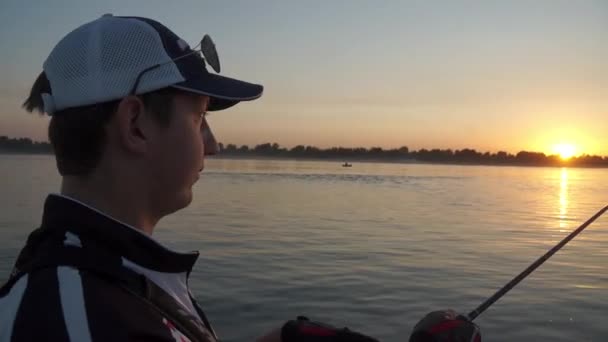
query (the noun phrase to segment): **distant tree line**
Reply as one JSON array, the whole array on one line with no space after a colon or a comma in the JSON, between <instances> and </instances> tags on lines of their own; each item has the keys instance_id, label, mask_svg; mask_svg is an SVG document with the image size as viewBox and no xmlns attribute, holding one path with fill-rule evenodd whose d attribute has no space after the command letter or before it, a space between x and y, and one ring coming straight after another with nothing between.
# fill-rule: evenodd
<instances>
[{"instance_id":1,"label":"distant tree line","mask_svg":"<svg viewBox=\"0 0 608 342\"><path fill-rule=\"evenodd\" d=\"M453 150L449 149L422 149L415 151L411 151L405 146L394 149L384 149L380 147L365 148L361 147L354 148L336 147L324 149L313 146L298 145L292 148L281 147L278 143L265 143L250 147L246 145L225 144L219 143L219 157L259 157L305 159L322 159L348 161L424 162L431 163L502 165L554 166L608 167L608 156L604 157L592 155L584 155L563 160L558 155L548 155L538 152L519 151L516 155L501 151L494 153L486 152L482 153L472 149ZM52 153L52 149L49 143L43 142L35 142L28 138L18 138L14 139L4 136L0 136L0 153Z\"/></svg>"},{"instance_id":2,"label":"distant tree line","mask_svg":"<svg viewBox=\"0 0 608 342\"><path fill-rule=\"evenodd\" d=\"M246 145L238 146L231 144L224 145L219 143L220 155L225 156L243 156L278 157L340 160L345 161L362 160L408 162L418 162L464 164L509 165L548 166L566 166L608 167L608 157L585 155L564 160L557 155L548 155L538 152L519 151L516 155L501 151L494 153L486 152L482 153L472 149L453 150L449 149L421 149L417 151L411 151L405 146L394 149L384 149L380 147L372 147L368 149L363 147L352 148L336 147L321 149L317 147L300 145L290 148L281 147L278 143L266 143L250 147Z\"/></svg>"},{"instance_id":3,"label":"distant tree line","mask_svg":"<svg viewBox=\"0 0 608 342\"><path fill-rule=\"evenodd\" d=\"M52 148L50 144L45 142L35 142L28 138L9 138L6 136L0 136L0 153L24 153L41 154L52 153Z\"/></svg>"}]
</instances>

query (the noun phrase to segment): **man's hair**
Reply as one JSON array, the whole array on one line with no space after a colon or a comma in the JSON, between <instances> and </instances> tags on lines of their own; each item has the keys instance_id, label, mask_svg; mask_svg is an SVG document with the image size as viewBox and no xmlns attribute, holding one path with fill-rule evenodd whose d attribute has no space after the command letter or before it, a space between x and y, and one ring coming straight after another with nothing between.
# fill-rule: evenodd
<instances>
[{"instance_id":1,"label":"man's hair","mask_svg":"<svg viewBox=\"0 0 608 342\"><path fill-rule=\"evenodd\" d=\"M65 109L54 113L51 118L48 130L48 136L55 154L59 173L63 176L85 176L91 173L99 162L105 147L106 139L106 125L114 115L120 101L120 99L97 104ZM174 96L180 91L172 88L164 88L159 90L140 95L142 101L159 124L166 126L170 124ZM43 71L35 81L31 89L30 94L23 104L23 108L30 112L36 111L44 114L44 106L42 98L43 93L51 93L50 83Z\"/></svg>"}]
</instances>

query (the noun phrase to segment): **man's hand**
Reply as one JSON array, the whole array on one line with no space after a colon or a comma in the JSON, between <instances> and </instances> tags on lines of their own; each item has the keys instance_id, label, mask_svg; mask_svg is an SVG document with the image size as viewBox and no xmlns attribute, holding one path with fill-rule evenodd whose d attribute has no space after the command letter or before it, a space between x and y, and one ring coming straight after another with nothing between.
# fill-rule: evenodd
<instances>
[{"instance_id":1,"label":"man's hand","mask_svg":"<svg viewBox=\"0 0 608 342\"><path fill-rule=\"evenodd\" d=\"M256 342L282 342L281 337L281 332L282 328L280 327L279 327L262 336L257 339L256 338Z\"/></svg>"},{"instance_id":2,"label":"man's hand","mask_svg":"<svg viewBox=\"0 0 608 342\"><path fill-rule=\"evenodd\" d=\"M265 335L257 339L256 342L379 342L373 338L346 328L339 328L326 324L309 320L308 318L300 316L295 320L291 320L285 323L282 328L276 329Z\"/></svg>"},{"instance_id":3,"label":"man's hand","mask_svg":"<svg viewBox=\"0 0 608 342\"><path fill-rule=\"evenodd\" d=\"M410 337L410 342L481 342L481 338L480 331L477 325L467 319L466 317L462 316L451 310L446 310L442 311L435 311L428 314L415 326Z\"/></svg>"}]
</instances>

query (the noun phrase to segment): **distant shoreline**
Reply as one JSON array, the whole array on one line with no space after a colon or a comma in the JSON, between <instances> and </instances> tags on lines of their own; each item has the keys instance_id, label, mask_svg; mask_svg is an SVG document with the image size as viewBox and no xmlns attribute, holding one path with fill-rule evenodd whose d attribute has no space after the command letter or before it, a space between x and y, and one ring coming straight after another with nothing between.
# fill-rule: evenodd
<instances>
[{"instance_id":1,"label":"distant shoreline","mask_svg":"<svg viewBox=\"0 0 608 342\"><path fill-rule=\"evenodd\" d=\"M210 159L221 160L260 160L293 161L297 162L306 161L315 161L334 162L342 164L346 161L356 168L356 163L375 163L398 164L446 165L463 166L485 166L508 167L534 167L561 168L565 167L574 168L599 169L608 168L608 165L574 165L569 163L565 163L557 165L522 163L493 163L471 162L430 161L411 159L404 159L398 160L384 159L362 158L359 159L353 158L346 160L342 158L297 157L289 156L267 156L261 155L249 154L247 155L217 155L206 157ZM53 152L36 152L8 151L0 149L0 156L5 155L21 155L25 156L30 155L53 155Z\"/></svg>"},{"instance_id":2,"label":"distant shoreline","mask_svg":"<svg viewBox=\"0 0 608 342\"><path fill-rule=\"evenodd\" d=\"M564 160L556 155L547 155L539 152L521 151L516 154L512 154L502 151L494 153L482 152L467 148L459 150L445 149L423 149L412 151L406 146L388 150L378 147L365 148L361 147L352 148L338 147L323 149L313 146L299 145L289 149L281 146L277 143L263 143L250 148L246 145L238 146L234 144L226 144L218 143L219 155L211 157L221 159L257 159L334 161L344 163L361 162L394 163L409 164L413 163L424 164L509 166L556 167L570 167L603 168L608 167L608 157L583 155ZM51 145L46 142L35 142L28 138L11 138L4 136L0 136L0 154L54 154Z\"/></svg>"},{"instance_id":3,"label":"distant shoreline","mask_svg":"<svg viewBox=\"0 0 608 342\"><path fill-rule=\"evenodd\" d=\"M288 157L289 156L281 157L261 156L249 155L245 156L223 155L214 155L216 156L205 157L211 159L221 159L264 160L276 160L280 161L285 160L296 161L319 161L334 162L342 164L346 161L352 165L352 167L356 167L356 163L375 163L398 164L412 164L435 165L475 166L519 167L540 167L561 168L565 167L576 168L608 168L608 165L571 165L566 163L558 165L525 164L525 163L518 164L516 163L508 164L472 162L450 162L446 161L442 162L436 162L411 159L396 160L370 159L349 159L347 160L338 158Z\"/></svg>"}]
</instances>

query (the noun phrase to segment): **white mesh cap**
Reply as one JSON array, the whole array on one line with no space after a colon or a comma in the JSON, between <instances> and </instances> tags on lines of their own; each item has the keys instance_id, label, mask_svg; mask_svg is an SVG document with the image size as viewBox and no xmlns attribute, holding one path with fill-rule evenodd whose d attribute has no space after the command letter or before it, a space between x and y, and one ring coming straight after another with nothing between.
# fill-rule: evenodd
<instances>
[{"instance_id":1,"label":"white mesh cap","mask_svg":"<svg viewBox=\"0 0 608 342\"><path fill-rule=\"evenodd\" d=\"M236 80L207 72L203 58L197 54L179 59L192 51L187 43L161 24L150 19L133 17L117 17L107 14L98 19L83 25L66 35L54 48L42 67L51 86L51 94L43 94L45 112L49 114L68 108L83 106L115 100L127 96L135 84L139 74L146 69L160 65L144 73L139 81L135 94L141 94L171 86L211 97L210 110L224 109L244 100L252 100L262 95L263 86Z\"/></svg>"}]
</instances>

